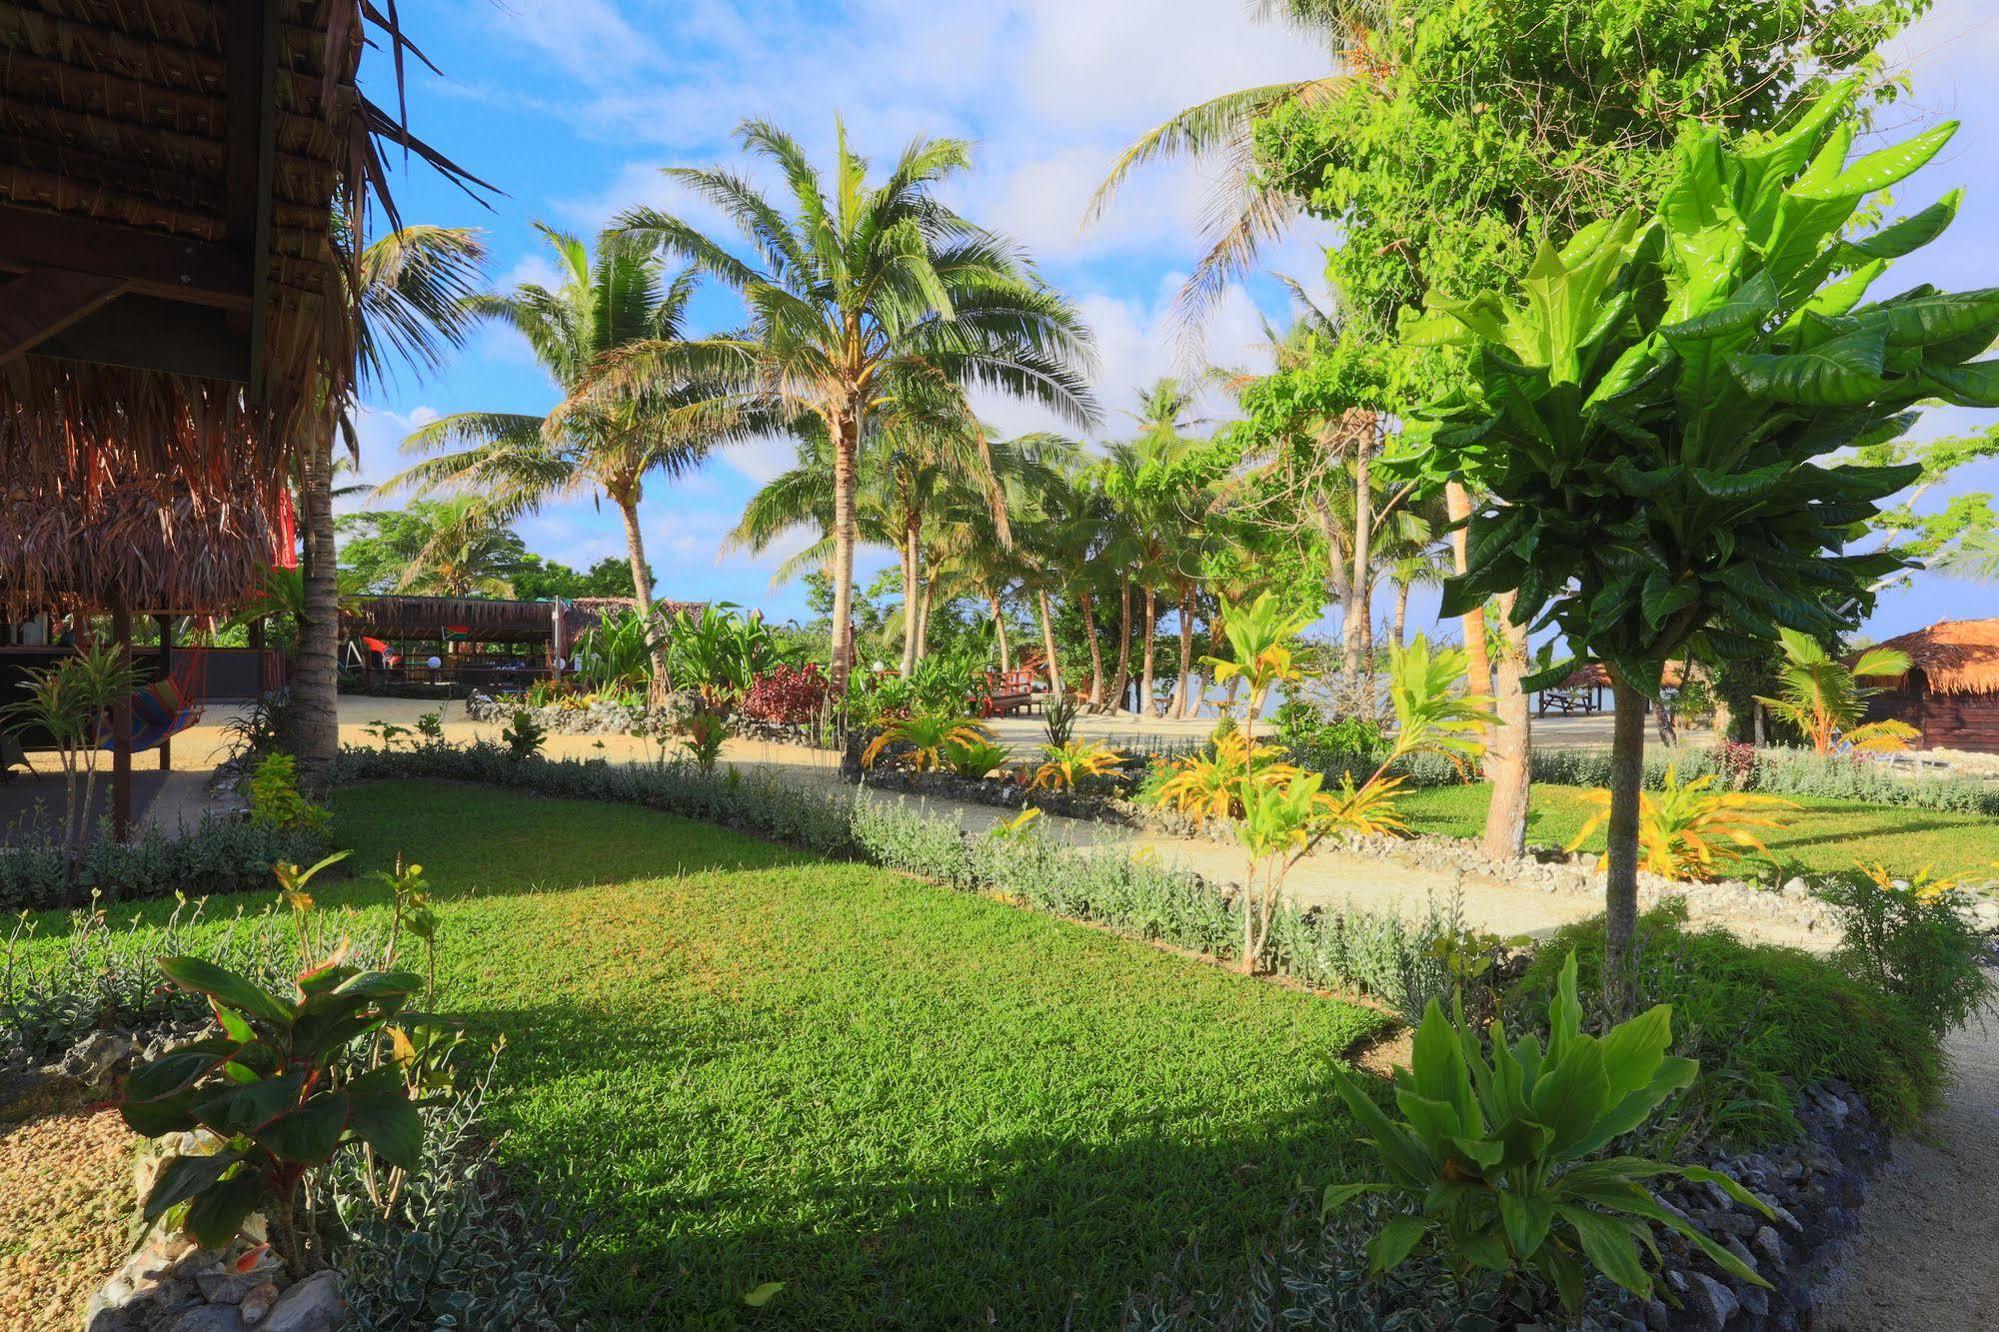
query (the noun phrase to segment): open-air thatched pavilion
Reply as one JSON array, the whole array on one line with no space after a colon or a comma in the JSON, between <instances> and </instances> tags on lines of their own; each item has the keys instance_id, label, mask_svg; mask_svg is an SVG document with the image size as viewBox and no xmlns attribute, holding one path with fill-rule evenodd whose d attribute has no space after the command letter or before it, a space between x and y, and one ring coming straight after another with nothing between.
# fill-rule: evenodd
<instances>
[{"instance_id":1,"label":"open-air thatched pavilion","mask_svg":"<svg viewBox=\"0 0 1999 1332\"><path fill-rule=\"evenodd\" d=\"M1880 647L1902 651L1911 658L1911 669L1900 678L1866 681L1884 690L1868 701L1868 720L1897 719L1921 731L1920 747L1999 753L1999 617L1974 620L1950 620L1885 641Z\"/></svg>"},{"instance_id":2,"label":"open-air thatched pavilion","mask_svg":"<svg viewBox=\"0 0 1999 1332\"><path fill-rule=\"evenodd\" d=\"M134 613L217 613L235 606L274 557L273 529L291 458L303 442L329 431L355 371L352 238L382 175L375 135L410 142L393 120L362 99L356 84L367 19L400 68L407 43L363 0L0 0L0 617L109 614L115 639L128 645ZM129 706L111 719L118 829L130 820Z\"/></svg>"}]
</instances>

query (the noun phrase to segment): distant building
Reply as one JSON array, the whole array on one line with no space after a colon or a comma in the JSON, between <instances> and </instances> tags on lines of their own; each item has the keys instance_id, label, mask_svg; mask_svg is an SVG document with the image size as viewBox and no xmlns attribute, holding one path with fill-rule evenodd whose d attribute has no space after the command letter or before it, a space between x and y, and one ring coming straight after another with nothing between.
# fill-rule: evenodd
<instances>
[{"instance_id":1,"label":"distant building","mask_svg":"<svg viewBox=\"0 0 1999 1332\"><path fill-rule=\"evenodd\" d=\"M1888 640L1879 646L1904 652L1911 660L1911 669L1901 677L1865 681L1884 691L1868 700L1867 720L1899 719L1920 731L1919 747L1999 753L1999 617L1975 620L1950 620Z\"/></svg>"}]
</instances>

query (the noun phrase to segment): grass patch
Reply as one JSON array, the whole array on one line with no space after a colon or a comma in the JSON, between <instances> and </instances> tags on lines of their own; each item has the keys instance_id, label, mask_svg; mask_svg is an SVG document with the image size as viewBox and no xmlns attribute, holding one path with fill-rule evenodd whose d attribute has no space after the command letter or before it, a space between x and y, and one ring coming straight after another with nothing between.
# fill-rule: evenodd
<instances>
[{"instance_id":1,"label":"grass patch","mask_svg":"<svg viewBox=\"0 0 1999 1332\"><path fill-rule=\"evenodd\" d=\"M1857 861L1884 863L1893 873L1908 874L1928 864L1940 873L1980 875L1999 858L1999 822L1985 816L1804 797L1794 799L1801 808L1782 812L1790 826L1767 833L1765 840L1781 867L1819 873L1851 870ZM1490 787L1484 783L1413 790L1399 801L1415 832L1461 838L1481 835L1490 798ZM1592 814L1583 788L1537 784L1532 791L1528 835L1532 842L1566 846ZM1601 829L1583 847L1600 853L1605 845Z\"/></svg>"},{"instance_id":2,"label":"grass patch","mask_svg":"<svg viewBox=\"0 0 1999 1332\"><path fill-rule=\"evenodd\" d=\"M1253 981L1075 924L858 865L830 863L652 811L437 784L388 781L339 793L336 827L358 870L388 867L399 853L421 862L444 907L440 968L448 1010L507 1040L500 1094L491 1106L514 1179L593 1225L574 1275L585 1310L607 1326L1113 1325L1121 1298L1198 1241L1203 1281L1222 1282L1296 1197L1348 1172L1354 1130L1330 1089L1331 1059L1383 1021L1370 1011ZM362 879L314 888L321 905L379 912L383 890ZM762 1311L744 1306L742 1295L773 1280L786 1286Z\"/></svg>"}]
</instances>

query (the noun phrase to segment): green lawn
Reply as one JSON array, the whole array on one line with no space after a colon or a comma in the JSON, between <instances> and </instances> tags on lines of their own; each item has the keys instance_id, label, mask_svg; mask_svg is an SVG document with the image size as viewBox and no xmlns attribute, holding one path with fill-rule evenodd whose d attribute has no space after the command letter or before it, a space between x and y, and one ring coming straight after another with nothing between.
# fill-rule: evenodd
<instances>
[{"instance_id":1,"label":"green lawn","mask_svg":"<svg viewBox=\"0 0 1999 1332\"><path fill-rule=\"evenodd\" d=\"M416 858L445 902L440 965L448 1009L507 1039L502 1093L494 1108L514 1181L594 1225L574 1277L587 1312L609 1326L1109 1326L1124 1294L1199 1241L1200 1262L1219 1280L1293 1202L1359 1161L1329 1083L1330 1061L1381 1021L1370 1011L1273 987L1071 923L856 865L831 864L659 813L439 785L384 783L343 792L335 802L340 835L361 871ZM314 889L322 907L377 909L381 890L358 881ZM762 1312L745 1307L742 1295L768 1280L787 1286Z\"/></svg>"},{"instance_id":2,"label":"green lawn","mask_svg":"<svg viewBox=\"0 0 1999 1332\"><path fill-rule=\"evenodd\" d=\"M1790 826L1764 834L1764 840L1782 866L1822 872L1851 869L1856 861L1884 863L1892 872L1908 873L1929 864L1940 873L1986 873L1999 856L1999 820L1913 808L1802 798L1798 809L1780 812ZM1418 833L1475 837L1482 831L1491 790L1487 785L1428 788L1409 793L1402 805ZM1536 784L1531 797L1529 841L1567 846L1591 815L1581 788ZM1601 829L1584 845L1595 852L1604 849L1604 837Z\"/></svg>"}]
</instances>

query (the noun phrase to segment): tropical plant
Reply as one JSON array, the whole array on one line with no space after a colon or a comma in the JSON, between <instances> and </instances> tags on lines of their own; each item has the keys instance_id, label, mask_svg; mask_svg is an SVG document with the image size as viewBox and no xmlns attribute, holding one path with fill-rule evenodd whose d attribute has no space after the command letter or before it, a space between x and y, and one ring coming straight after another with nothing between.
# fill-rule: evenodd
<instances>
[{"instance_id":1,"label":"tropical plant","mask_svg":"<svg viewBox=\"0 0 1999 1332\"><path fill-rule=\"evenodd\" d=\"M688 756L703 773L712 773L730 731L726 719L718 714L704 711L690 714L678 726L682 747Z\"/></svg>"},{"instance_id":2,"label":"tropical plant","mask_svg":"<svg viewBox=\"0 0 1999 1332\"><path fill-rule=\"evenodd\" d=\"M397 741L411 733L410 728L380 719L374 719L363 728L365 733L376 738L384 753L390 752Z\"/></svg>"},{"instance_id":3,"label":"tropical plant","mask_svg":"<svg viewBox=\"0 0 1999 1332\"><path fill-rule=\"evenodd\" d=\"M1437 483L1457 477L1492 497L1471 519L1470 572L1447 583L1446 614L1515 591L1514 622L1554 623L1572 646L1612 669L1617 715L1607 882L1611 982L1627 1008L1626 955L1636 915L1637 819L1645 708L1669 656L1721 661L1750 657L1785 624L1820 639L1851 629L1871 604L1875 582L1904 564L1894 553L1844 554L1855 532L1920 468L1819 464L1823 454L1895 438L1911 424L1904 408L1931 396L1968 406L1999 403L1994 362L1972 362L1999 333L1999 294L1948 295L1926 287L1868 304L1865 292L1893 260L1934 239L1954 216L1958 195L1869 234L1849 228L1864 201L1904 179L1940 151L1956 128L1948 124L1848 163L1859 120L1852 83L1821 96L1780 133L1732 137L1704 125L1686 131L1656 217L1629 213L1585 227L1559 249L1545 241L1517 299L1441 300L1404 330L1409 346L1459 345L1468 352L1468 381L1412 415L1405 470ZM1525 682L1530 689L1573 668L1565 662Z\"/></svg>"},{"instance_id":4,"label":"tropical plant","mask_svg":"<svg viewBox=\"0 0 1999 1332\"><path fill-rule=\"evenodd\" d=\"M1315 617L1290 610L1272 593L1264 592L1246 607L1222 603L1222 629L1233 651L1232 658L1203 657L1202 662L1210 668L1216 684L1242 679L1248 684L1250 695L1244 730L1251 738L1270 688L1302 681L1307 673L1297 659L1296 640Z\"/></svg>"},{"instance_id":5,"label":"tropical plant","mask_svg":"<svg viewBox=\"0 0 1999 1332\"><path fill-rule=\"evenodd\" d=\"M1266 953L1286 877L1293 866L1308 853L1326 816L1321 773L1295 773L1281 782L1248 781L1242 785L1242 816L1235 826L1236 837L1249 858L1240 895L1243 919L1242 969L1247 975L1256 973Z\"/></svg>"},{"instance_id":6,"label":"tropical plant","mask_svg":"<svg viewBox=\"0 0 1999 1332\"><path fill-rule=\"evenodd\" d=\"M824 709L828 693L827 679L816 662L801 664L782 663L758 674L741 705L743 715L752 719L788 725L801 725L817 719Z\"/></svg>"},{"instance_id":7,"label":"tropical plant","mask_svg":"<svg viewBox=\"0 0 1999 1332\"><path fill-rule=\"evenodd\" d=\"M918 773L945 767L949 748L993 742L993 736L986 726L972 718L946 713L919 713L908 718L892 721L863 752L861 760L863 768L871 768L881 755L892 748L907 749L902 760Z\"/></svg>"},{"instance_id":8,"label":"tropical plant","mask_svg":"<svg viewBox=\"0 0 1999 1332\"><path fill-rule=\"evenodd\" d=\"M358 313L352 375L336 372L332 378L341 391L314 420L318 423L301 446L299 470L303 584L298 652L290 683L297 709L302 781L310 788L319 789L339 751L337 667L339 613L333 501L335 431L344 431L352 447L361 398L388 382L394 360L424 372L435 371L469 331L472 323L463 300L476 288L485 258L484 244L475 230L413 225L398 227L334 267L349 286L344 294ZM358 232L340 221L328 231L338 247Z\"/></svg>"},{"instance_id":9,"label":"tropical plant","mask_svg":"<svg viewBox=\"0 0 1999 1332\"><path fill-rule=\"evenodd\" d=\"M1005 745L982 740L952 741L943 748L943 763L959 776L972 779L982 779L1006 764L1009 752Z\"/></svg>"},{"instance_id":10,"label":"tropical plant","mask_svg":"<svg viewBox=\"0 0 1999 1332\"><path fill-rule=\"evenodd\" d=\"M1261 785L1286 784L1301 771L1296 765L1283 761L1284 751L1280 746L1256 744L1244 730L1232 730L1220 735L1200 752L1167 763L1165 779L1152 786L1145 796L1149 803L1205 825L1210 820L1226 820L1242 818L1245 790Z\"/></svg>"},{"instance_id":11,"label":"tropical plant","mask_svg":"<svg viewBox=\"0 0 1999 1332\"><path fill-rule=\"evenodd\" d=\"M1051 743L1042 745L1043 761L1036 769L1029 783L1029 789L1081 791L1088 785L1102 780L1119 769L1123 755L1101 742L1085 739L1059 745Z\"/></svg>"},{"instance_id":12,"label":"tropical plant","mask_svg":"<svg viewBox=\"0 0 1999 1332\"><path fill-rule=\"evenodd\" d=\"M197 1244L218 1249L235 1236L252 1210L271 1213L288 1240L286 1258L303 1265L319 1259L315 1244L297 1225L294 1209L299 1185L343 1149L359 1145L399 1170L417 1167L423 1147L422 1124L398 1064L390 1060L350 1076L346 1062L357 1045L390 1027L423 981L411 973L367 971L328 960L301 972L291 997L281 997L200 957L160 958L159 969L174 984L207 997L222 1032L177 1046L131 1070L119 1109L128 1126L148 1138L205 1128L222 1140L214 1154L174 1155L165 1162L143 1204L140 1218L149 1225L168 1217Z\"/></svg>"},{"instance_id":13,"label":"tropical plant","mask_svg":"<svg viewBox=\"0 0 1999 1332\"><path fill-rule=\"evenodd\" d=\"M794 664L803 649L779 637L761 617L746 615L733 603L714 603L700 607L698 613L685 608L676 609L668 623L665 657L673 679L681 686L697 690L710 710L734 706L753 686L758 677L784 664Z\"/></svg>"},{"instance_id":14,"label":"tropical plant","mask_svg":"<svg viewBox=\"0 0 1999 1332\"><path fill-rule=\"evenodd\" d=\"M442 743L445 737L441 710L432 710L419 715L415 723L415 731L426 743Z\"/></svg>"},{"instance_id":15,"label":"tropical plant","mask_svg":"<svg viewBox=\"0 0 1999 1332\"><path fill-rule=\"evenodd\" d=\"M1697 1062L1667 1055L1672 1038L1671 1006L1661 1004L1597 1037L1583 1031L1573 954L1569 955L1550 1006L1548 1043L1530 1033L1509 1044L1504 1022L1493 1022L1489 1039L1461 1020L1452 1022L1433 998L1413 1041L1409 1068L1396 1069L1394 1100L1404 1119L1394 1121L1352 1074L1335 1064L1333 1071L1340 1096L1361 1123L1387 1177L1381 1182L1333 1183L1324 1194L1328 1209L1374 1192L1401 1198L1411 1210L1387 1223L1369 1244L1370 1268L1377 1273L1395 1269L1427 1238L1439 1245L1461 1271L1536 1272L1553 1286L1572 1315L1582 1308L1587 1275L1591 1269L1642 1298L1650 1298L1655 1282L1643 1255L1660 1258L1654 1226L1668 1227L1731 1276L1768 1287L1762 1276L1653 1194L1648 1182L1667 1175L1713 1185L1741 1205L1772 1216L1768 1206L1719 1170L1602 1153L1612 1141L1645 1126L1668 1099L1695 1081Z\"/></svg>"},{"instance_id":16,"label":"tropical plant","mask_svg":"<svg viewBox=\"0 0 1999 1332\"><path fill-rule=\"evenodd\" d=\"M1995 987L1984 966L1985 943L1982 933L1962 913L1965 889L1953 878L1934 876L1927 865L1910 877L1898 879L1877 863L1821 885L1817 894L1838 913L1842 943L1833 958L1847 973L1896 997L1938 1038L1994 1008Z\"/></svg>"},{"instance_id":17,"label":"tropical plant","mask_svg":"<svg viewBox=\"0 0 1999 1332\"><path fill-rule=\"evenodd\" d=\"M514 711L509 725L502 729L502 740L511 759L518 763L538 755L546 739L547 729L532 711L522 708Z\"/></svg>"},{"instance_id":18,"label":"tropical plant","mask_svg":"<svg viewBox=\"0 0 1999 1332\"><path fill-rule=\"evenodd\" d=\"M853 659L851 624L858 453L872 414L885 409L934 417L965 414L964 390L977 385L1045 406L1087 425L1095 415L1086 382L1090 340L1075 310L1041 281L1018 246L963 219L937 200L936 186L970 166L970 146L961 140L918 140L905 149L883 180L869 184L866 160L850 149L844 125L837 125L832 190L792 136L764 121L746 121L738 131L743 147L781 170L789 193L789 216L743 178L723 170L669 169L668 176L719 208L743 232L751 258L745 259L681 218L643 207L626 211L615 224L623 236L681 256L743 296L750 325L739 334L684 344L661 340L634 345L611 356L593 401L619 401L657 382L721 382L724 391L672 415L674 420L814 417L826 440L832 473L832 685L842 694Z\"/></svg>"},{"instance_id":19,"label":"tropical plant","mask_svg":"<svg viewBox=\"0 0 1999 1332\"><path fill-rule=\"evenodd\" d=\"M1074 696L1063 690L1049 693L1043 701L1043 722L1047 745L1057 748L1066 748L1073 741L1075 723L1081 711L1081 705Z\"/></svg>"},{"instance_id":20,"label":"tropical plant","mask_svg":"<svg viewBox=\"0 0 1999 1332\"><path fill-rule=\"evenodd\" d=\"M438 453L385 483L383 490L410 487L471 492L508 520L536 509L554 495L598 494L621 514L641 629L653 627L653 585L638 514L648 476L681 474L698 464L711 448L769 421L697 419L680 410L707 395L702 384L683 375L652 380L619 402L580 400L605 358L636 344L670 346L685 338L688 307L697 285L693 268L669 275L657 254L614 237L600 239L594 259L582 239L535 224L556 260L561 282L552 289L535 282L469 299L465 306L474 316L504 323L519 332L564 397L548 416L464 411L422 426L404 445L406 453ZM647 645L658 666L656 641Z\"/></svg>"},{"instance_id":21,"label":"tropical plant","mask_svg":"<svg viewBox=\"0 0 1999 1332\"><path fill-rule=\"evenodd\" d=\"M1757 696L1756 701L1798 729L1821 756L1840 750L1879 752L1902 750L1922 734L1915 727L1894 719L1861 724L1866 699L1882 691L1859 684L1860 678L1901 677L1912 668L1907 653L1880 647L1863 650L1849 665L1833 658L1817 640L1784 626L1777 627L1785 661L1777 669L1777 697Z\"/></svg>"},{"instance_id":22,"label":"tropical plant","mask_svg":"<svg viewBox=\"0 0 1999 1332\"><path fill-rule=\"evenodd\" d=\"M243 788L251 822L281 830L326 835L332 818L329 810L308 800L300 793L297 783L296 756L273 752L265 754L254 763Z\"/></svg>"},{"instance_id":23,"label":"tropical plant","mask_svg":"<svg viewBox=\"0 0 1999 1332\"><path fill-rule=\"evenodd\" d=\"M1713 880L1741 858L1769 854L1757 831L1784 828L1787 822L1771 811L1797 808L1796 803L1774 796L1716 787L1716 774L1708 773L1681 783L1675 765L1669 765L1659 792L1641 792L1639 838L1645 870L1672 879ZM1597 809L1569 845L1573 852L1609 821L1612 802L1609 790L1595 790L1584 795L1585 802Z\"/></svg>"},{"instance_id":24,"label":"tropical plant","mask_svg":"<svg viewBox=\"0 0 1999 1332\"><path fill-rule=\"evenodd\" d=\"M95 818L96 783L100 752L100 730L116 702L133 694L141 680L127 653L112 643L101 643L82 648L47 667L26 669L19 686L27 696L0 707L0 715L16 733L38 729L53 743L64 778L65 808L62 843L71 862L82 849Z\"/></svg>"},{"instance_id":25,"label":"tropical plant","mask_svg":"<svg viewBox=\"0 0 1999 1332\"><path fill-rule=\"evenodd\" d=\"M652 676L655 646L648 633L648 620L641 611L607 611L577 638L571 651L577 683L594 692L623 694L643 692Z\"/></svg>"}]
</instances>

